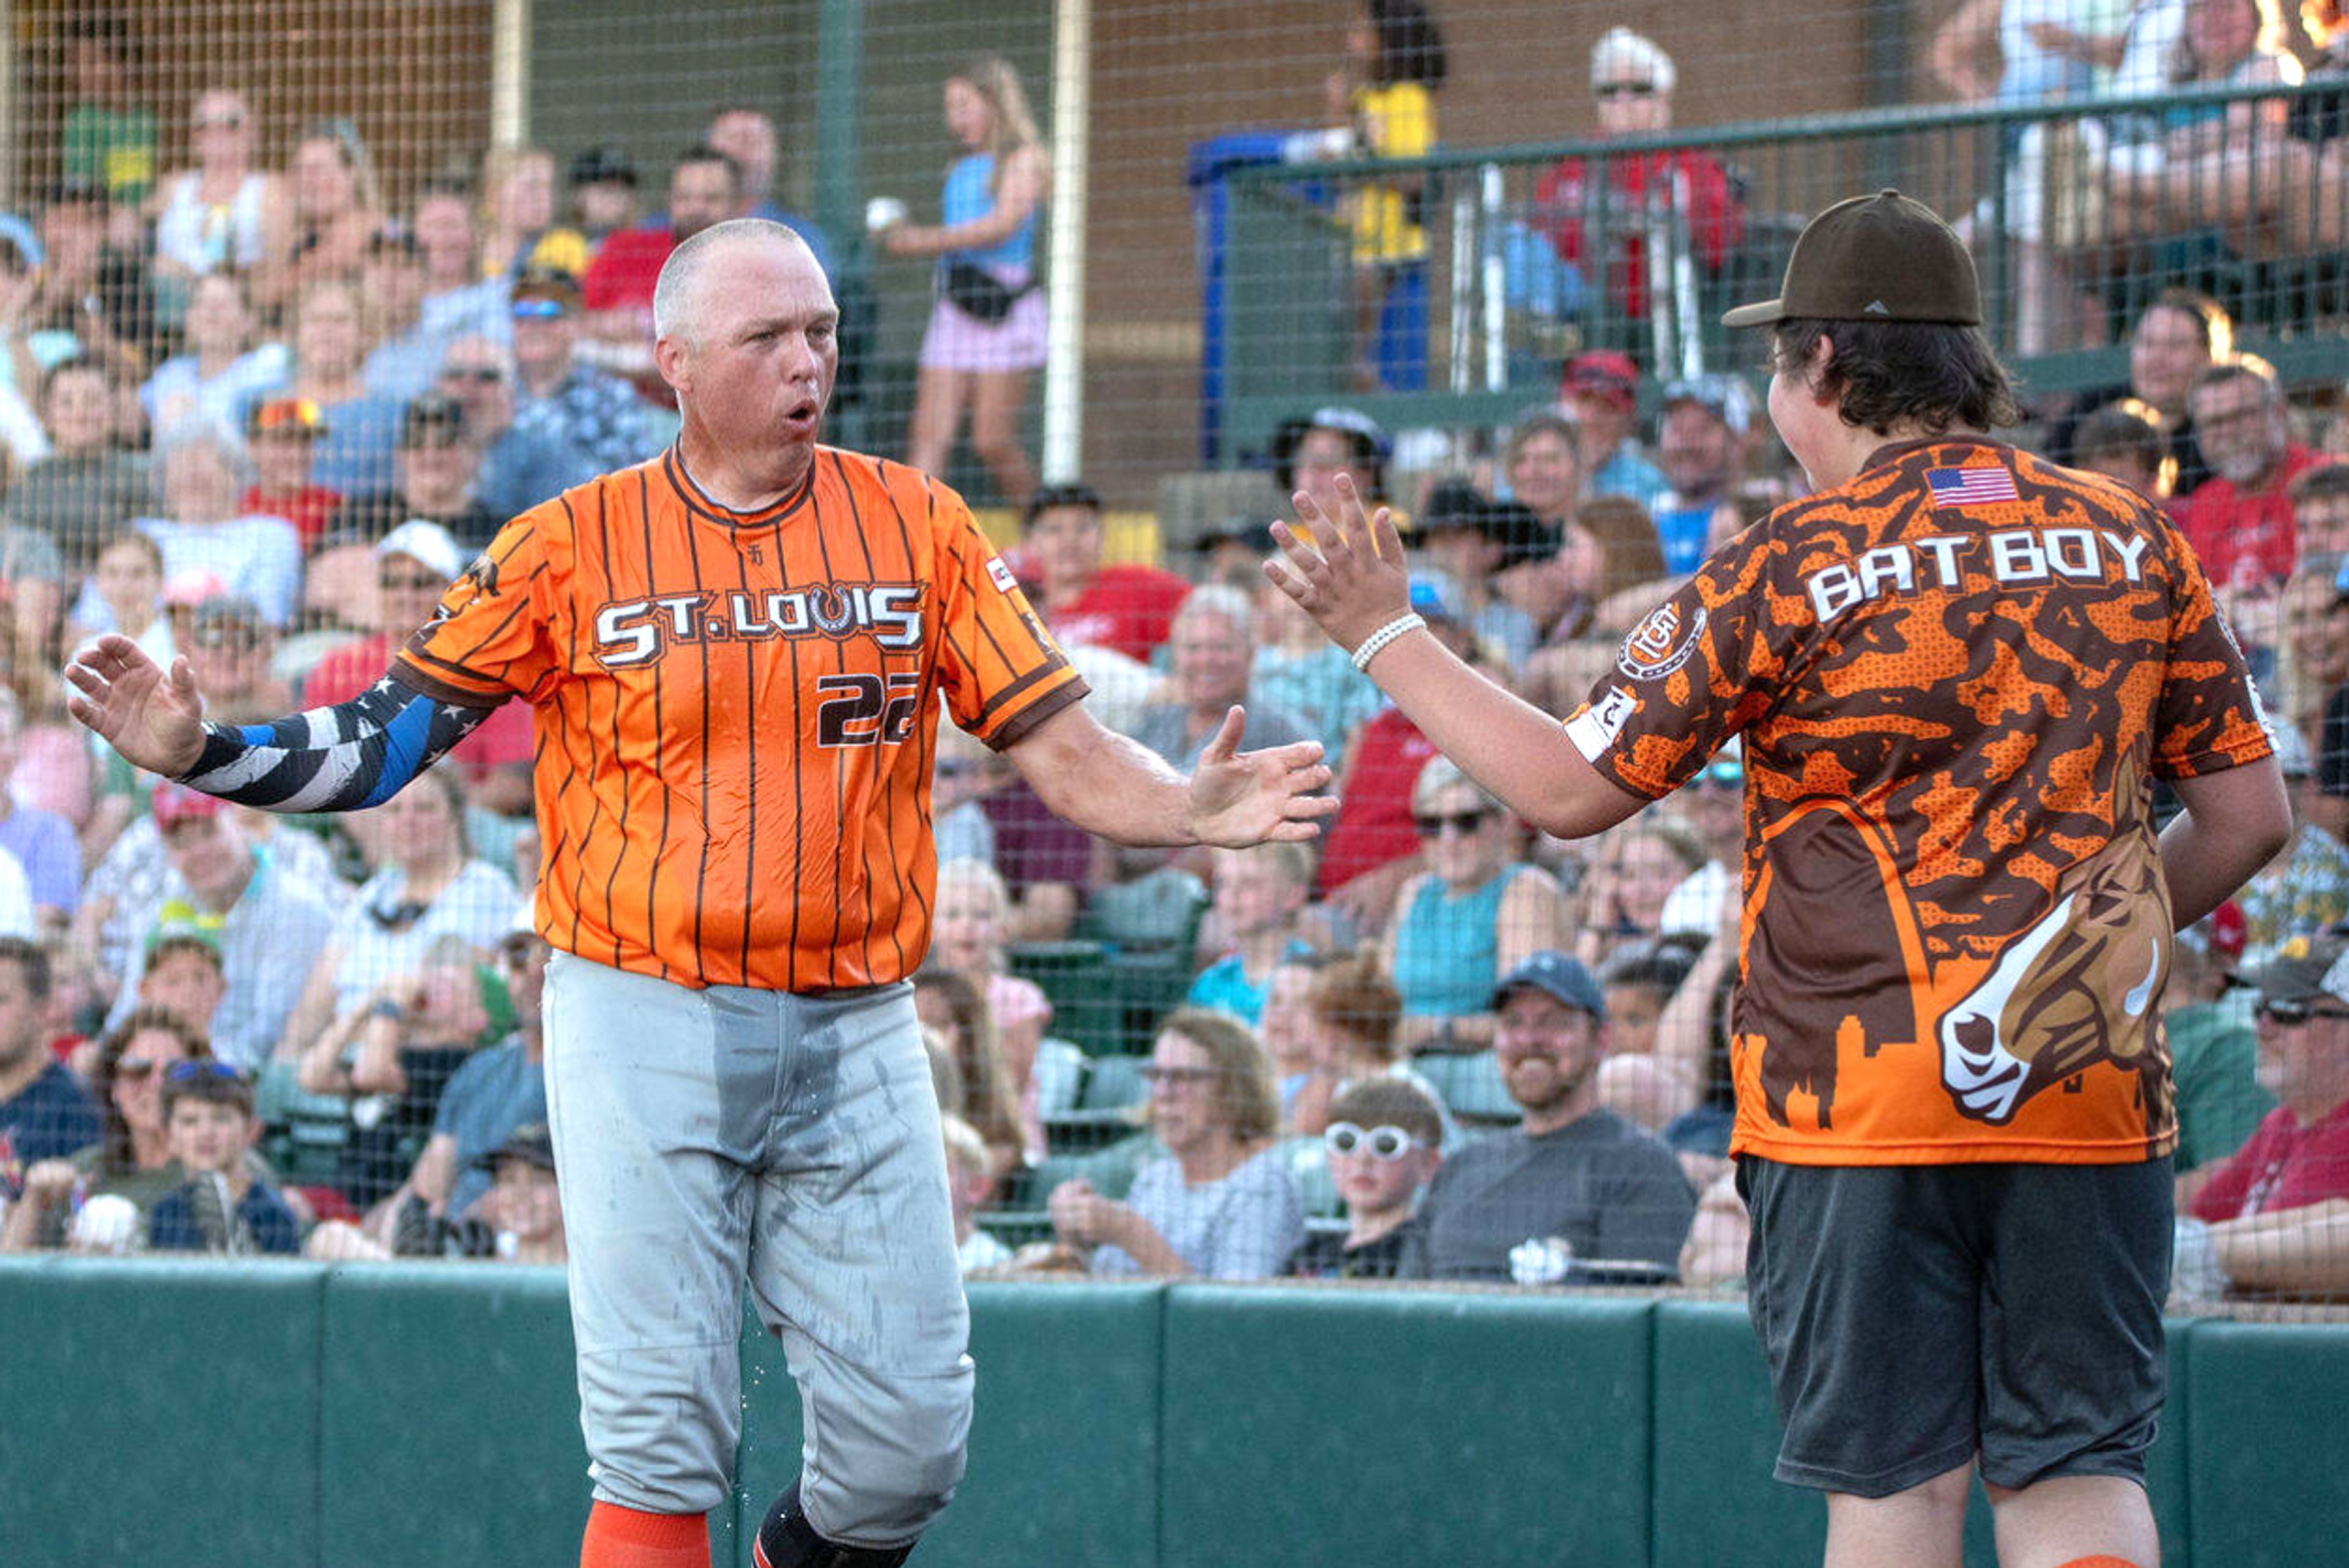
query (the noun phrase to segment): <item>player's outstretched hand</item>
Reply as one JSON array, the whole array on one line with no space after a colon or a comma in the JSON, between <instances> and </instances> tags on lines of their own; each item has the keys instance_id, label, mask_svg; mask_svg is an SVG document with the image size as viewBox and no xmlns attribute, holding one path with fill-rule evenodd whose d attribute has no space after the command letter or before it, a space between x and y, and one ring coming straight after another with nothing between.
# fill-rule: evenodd
<instances>
[{"instance_id":1,"label":"player's outstretched hand","mask_svg":"<svg viewBox=\"0 0 2349 1568\"><path fill-rule=\"evenodd\" d=\"M1265 562L1265 574L1313 618L1330 638L1350 652L1374 631L1409 611L1409 586L1402 545L1387 507L1369 515L1350 476L1340 475L1336 482L1340 498L1339 514L1333 518L1309 495L1300 491L1292 497L1299 521L1277 523L1274 534L1283 554Z\"/></svg>"},{"instance_id":2,"label":"player's outstretched hand","mask_svg":"<svg viewBox=\"0 0 2349 1568\"><path fill-rule=\"evenodd\" d=\"M1236 750L1245 728L1244 709L1235 704L1201 753L1189 786L1190 825L1201 843L1237 848L1271 840L1300 841L1318 834L1318 819L1335 814L1339 805L1336 796L1312 794L1329 784L1331 771L1321 763L1322 745L1314 740L1246 753Z\"/></svg>"},{"instance_id":3,"label":"player's outstretched hand","mask_svg":"<svg viewBox=\"0 0 2349 1568\"><path fill-rule=\"evenodd\" d=\"M193 766L203 752L202 700L184 655L177 658L167 674L131 639L109 632L79 649L64 673L73 690L66 702L71 716L107 741L134 765L174 779Z\"/></svg>"}]
</instances>

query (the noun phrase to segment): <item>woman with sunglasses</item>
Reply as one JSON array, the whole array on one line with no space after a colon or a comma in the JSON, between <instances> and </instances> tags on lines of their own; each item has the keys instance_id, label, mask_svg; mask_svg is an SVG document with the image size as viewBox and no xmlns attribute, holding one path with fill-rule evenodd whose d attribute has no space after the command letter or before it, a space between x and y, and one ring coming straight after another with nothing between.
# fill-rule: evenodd
<instances>
[{"instance_id":1,"label":"woman with sunglasses","mask_svg":"<svg viewBox=\"0 0 2349 1568\"><path fill-rule=\"evenodd\" d=\"M1102 1196L1082 1179L1063 1182L1050 1195L1049 1207L1059 1242L1084 1257L1088 1272L1096 1275L1259 1279L1276 1276L1304 1233L1302 1196L1276 1143L1278 1104L1268 1057L1251 1029L1226 1014L1185 1008L1167 1018L1143 1075L1149 1085L1148 1123L1166 1153L1143 1160L1123 1203Z\"/></svg>"},{"instance_id":2,"label":"woman with sunglasses","mask_svg":"<svg viewBox=\"0 0 2349 1568\"><path fill-rule=\"evenodd\" d=\"M194 279L247 271L291 247L292 213L284 180L254 166L255 117L244 98L233 89L214 87L200 93L192 105L190 139L193 166L167 174L149 199L148 215L154 223L155 275L162 287L176 292L183 302Z\"/></svg>"},{"instance_id":3,"label":"woman with sunglasses","mask_svg":"<svg viewBox=\"0 0 2349 1568\"><path fill-rule=\"evenodd\" d=\"M1566 900L1554 877L1521 857L1522 831L1515 817L1445 758L1428 762L1412 788L1413 824L1424 852L1426 869L1402 886L1386 928L1381 957L1402 997L1402 1044L1408 1052L1429 1048L1469 1052L1489 1047L1495 1020L1489 1005L1498 979L1536 952L1561 946Z\"/></svg>"},{"instance_id":4,"label":"woman with sunglasses","mask_svg":"<svg viewBox=\"0 0 2349 1568\"><path fill-rule=\"evenodd\" d=\"M64 1159L40 1161L26 1171L23 1201L11 1210L0 1237L0 1251L66 1245L73 1212L88 1199L109 1194L128 1199L144 1211L188 1179L169 1152L160 1095L165 1073L178 1063L212 1060L205 1036L166 1009L150 1006L134 1011L100 1040L91 1079L92 1096L99 1106L103 1130L100 1139ZM267 1168L257 1154L247 1155L255 1173L268 1179Z\"/></svg>"}]
</instances>

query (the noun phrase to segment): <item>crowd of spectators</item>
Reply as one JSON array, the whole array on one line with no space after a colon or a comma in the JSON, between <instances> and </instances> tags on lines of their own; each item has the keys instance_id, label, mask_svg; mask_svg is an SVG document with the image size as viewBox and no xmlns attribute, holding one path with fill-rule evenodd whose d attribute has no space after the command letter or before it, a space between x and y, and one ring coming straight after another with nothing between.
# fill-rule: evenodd
<instances>
[{"instance_id":1,"label":"crowd of spectators","mask_svg":"<svg viewBox=\"0 0 2349 1568\"><path fill-rule=\"evenodd\" d=\"M647 220L628 156L503 148L395 200L349 123L308 127L282 172L259 166L253 102L224 87L194 96L184 163L132 190L73 161L35 213L0 227L0 1247L560 1258L536 1017L545 954L522 900L536 869L527 716L513 704L392 803L336 824L266 816L140 774L64 722L57 670L74 639L111 629L193 663L216 717L254 721L360 691L505 518L595 472L655 455L674 426L647 356L652 279L678 241L730 215L776 215L774 125L751 108L720 109ZM1119 855L1054 818L999 757L950 732L937 749L936 939L916 997L933 1047L967 1264L1101 1274L1423 1278L1526 1283L1733 1278L1742 1220L1726 1162L1745 781L1733 752L1680 795L1588 844L1547 839L1458 773L1259 573L1273 518L1244 516L1168 565L1112 558L1102 496L1081 483L1030 490L1009 560L1112 725L1183 767L1237 702L1252 747L1318 737L1337 768L1340 812L1316 843L1198 855ZM2282 730L2302 826L2292 848L2189 945L2200 964L2172 985L2185 1132L2180 1195L2209 1224L2210 1273L2251 1289L2333 1288L2324 1227L2269 1219L2349 1199L2349 1161L2327 1155L2342 1091L2286 1050L2333 1026L2349 988L2330 959L2349 888L2349 434L2236 346L2223 308L2180 287L2132 322L2129 383L2053 409L2029 439L2139 487L2167 508L2200 555ZM1270 444L1273 480L1331 504L1340 475L1402 514L1413 607L1464 659L1557 714L1571 711L1655 601L1720 542L1803 487L1740 376L1646 376L1634 342L1578 352L1550 400L1409 465L1374 421L1342 404L1299 410ZM1674 67L1651 43L1618 29L1594 58L1594 89L1616 134L1668 127ZM1351 108L1429 80L1423 10L1381 4L1356 32ZM1609 178L1696 192L1709 263L1739 223L1714 166L1661 156ZM1386 309L1414 205L1402 186L1376 192L1380 244L1358 255ZM1560 167L1550 182L1560 255L1588 256L1580 185L1593 171ZM1605 286L1635 314L1654 278L1630 230ZM2274 1271L2250 1253L2287 1229L2314 1261ZM83 134L160 136L119 113Z\"/></svg>"}]
</instances>

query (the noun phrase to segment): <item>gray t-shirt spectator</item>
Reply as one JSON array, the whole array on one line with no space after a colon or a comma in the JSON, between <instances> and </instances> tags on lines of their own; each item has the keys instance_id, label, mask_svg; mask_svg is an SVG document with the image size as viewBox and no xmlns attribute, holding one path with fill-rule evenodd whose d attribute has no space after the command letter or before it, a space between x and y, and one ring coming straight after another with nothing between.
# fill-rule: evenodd
<instances>
[{"instance_id":1,"label":"gray t-shirt spectator","mask_svg":"<svg viewBox=\"0 0 2349 1568\"><path fill-rule=\"evenodd\" d=\"M1189 709L1182 704L1167 703L1145 707L1133 732L1133 738L1176 768L1186 772L1195 768L1199 753L1214 732L1213 728L1195 740L1188 733ZM1304 722L1283 709L1249 707L1240 746L1248 751L1266 749L1319 737Z\"/></svg>"},{"instance_id":2,"label":"gray t-shirt spectator","mask_svg":"<svg viewBox=\"0 0 2349 1568\"><path fill-rule=\"evenodd\" d=\"M1575 1262L1568 1279L1594 1277L1587 1261L1644 1262L1672 1272L1695 1210L1695 1198L1674 1155L1658 1139L1604 1108L1554 1132L1537 1136L1510 1131L1471 1143L1446 1158L1423 1198L1401 1277L1454 1281L1511 1282L1510 1250L1529 1240L1557 1236L1572 1246Z\"/></svg>"},{"instance_id":3,"label":"gray t-shirt spectator","mask_svg":"<svg viewBox=\"0 0 2349 1568\"><path fill-rule=\"evenodd\" d=\"M38 530L55 544L68 570L77 576L89 571L103 543L134 518L152 512L155 499L146 458L129 452L109 451L88 455L53 456L28 466L7 495L8 513L18 525Z\"/></svg>"},{"instance_id":4,"label":"gray t-shirt spectator","mask_svg":"<svg viewBox=\"0 0 2349 1568\"><path fill-rule=\"evenodd\" d=\"M1276 1276L1304 1233L1303 1199L1278 1147L1257 1153L1219 1180L1194 1186L1186 1184L1178 1162L1171 1154L1148 1160L1139 1169L1125 1200L1200 1277L1226 1279L1257 1279ZM1098 1275L1133 1275L1140 1265L1121 1248L1104 1245L1094 1253L1090 1269Z\"/></svg>"}]
</instances>

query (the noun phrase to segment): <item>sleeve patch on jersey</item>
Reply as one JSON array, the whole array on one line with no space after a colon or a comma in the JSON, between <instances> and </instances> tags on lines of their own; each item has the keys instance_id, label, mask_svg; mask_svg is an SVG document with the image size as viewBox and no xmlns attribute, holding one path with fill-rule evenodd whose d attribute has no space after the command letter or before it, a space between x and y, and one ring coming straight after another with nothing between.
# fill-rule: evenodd
<instances>
[{"instance_id":1,"label":"sleeve patch on jersey","mask_svg":"<svg viewBox=\"0 0 2349 1568\"><path fill-rule=\"evenodd\" d=\"M1595 764L1615 744L1627 722L1637 711L1638 703L1635 694L1622 686L1611 687L1598 701L1586 707L1566 722L1567 734L1587 759Z\"/></svg>"},{"instance_id":2,"label":"sleeve patch on jersey","mask_svg":"<svg viewBox=\"0 0 2349 1568\"><path fill-rule=\"evenodd\" d=\"M1707 613L1701 606L1683 627L1678 605L1669 602L1660 606L1640 621L1625 639L1617 666L1627 678L1636 680L1660 679L1678 670L1693 656L1707 624Z\"/></svg>"},{"instance_id":3,"label":"sleeve patch on jersey","mask_svg":"<svg viewBox=\"0 0 2349 1568\"><path fill-rule=\"evenodd\" d=\"M1005 561L999 556L989 557L987 565L988 576L999 590L1007 594L1014 592L1018 587L1015 576Z\"/></svg>"}]
</instances>

